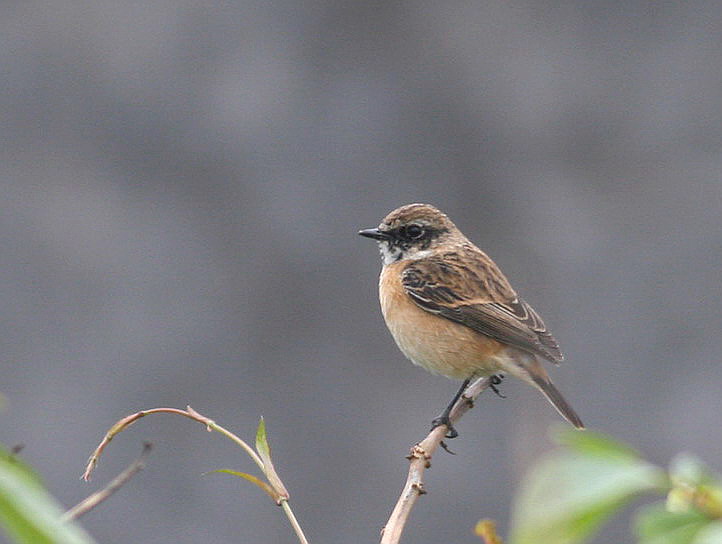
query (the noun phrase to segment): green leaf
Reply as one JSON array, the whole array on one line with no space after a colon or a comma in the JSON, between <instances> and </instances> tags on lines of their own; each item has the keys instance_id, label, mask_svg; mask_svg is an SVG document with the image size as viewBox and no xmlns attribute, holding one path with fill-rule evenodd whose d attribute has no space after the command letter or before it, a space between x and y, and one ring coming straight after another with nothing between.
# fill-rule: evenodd
<instances>
[{"instance_id":1,"label":"green leaf","mask_svg":"<svg viewBox=\"0 0 722 544\"><path fill-rule=\"evenodd\" d=\"M673 487L667 498L667 509L676 512L683 512L694 509L705 514L710 518L722 519L722 486L718 478L697 458L689 454L680 454L672 462L670 468L670 477Z\"/></svg>"},{"instance_id":2,"label":"green leaf","mask_svg":"<svg viewBox=\"0 0 722 544\"><path fill-rule=\"evenodd\" d=\"M63 509L44 488L35 473L26 465L3 449L0 449L0 524L15 542L25 544L93 544L93 539L75 523L61 521Z\"/></svg>"},{"instance_id":3,"label":"green leaf","mask_svg":"<svg viewBox=\"0 0 722 544\"><path fill-rule=\"evenodd\" d=\"M639 539L639 544L692 544L695 540L701 529L710 524L710 519L697 511L679 512L671 512L660 502L643 508L638 512L636 522L636 532Z\"/></svg>"},{"instance_id":4,"label":"green leaf","mask_svg":"<svg viewBox=\"0 0 722 544\"><path fill-rule=\"evenodd\" d=\"M669 471L673 483L694 486L706 484L714 482L714 478L708 469L700 459L693 455L686 453L681 453L672 460Z\"/></svg>"},{"instance_id":5,"label":"green leaf","mask_svg":"<svg viewBox=\"0 0 722 544\"><path fill-rule=\"evenodd\" d=\"M602 523L633 498L641 493L661 490L667 481L663 471L639 458L637 454L628 448L604 436L588 431L584 433L574 431L574 435L589 435L582 437L576 436L571 439L562 439L573 449L557 451L538 464L524 482L515 502L512 523L511 544L571 544L582 542L596 532Z\"/></svg>"},{"instance_id":6,"label":"green leaf","mask_svg":"<svg viewBox=\"0 0 722 544\"><path fill-rule=\"evenodd\" d=\"M552 432L552 436L557 443L579 453L589 455L598 455L610 458L613 457L618 457L626 459L640 459L640 454L625 444L617 441L607 435L590 431L580 432L565 426Z\"/></svg>"},{"instance_id":7,"label":"green leaf","mask_svg":"<svg viewBox=\"0 0 722 544\"><path fill-rule=\"evenodd\" d=\"M722 521L718 521L707 524L707 526L700 530L693 542L693 544L718 544L722 542Z\"/></svg>"},{"instance_id":8,"label":"green leaf","mask_svg":"<svg viewBox=\"0 0 722 544\"><path fill-rule=\"evenodd\" d=\"M266 493L270 496L272 500L277 501L277 496L272 487L267 483L261 480L255 476L247 473L235 471L228 469L218 469L209 472L212 473L225 473L233 475L244 479L253 483L262 489Z\"/></svg>"},{"instance_id":9,"label":"green leaf","mask_svg":"<svg viewBox=\"0 0 722 544\"><path fill-rule=\"evenodd\" d=\"M264 465L264 473L271 487L275 490L276 496L275 500L279 505L282 500L288 499L289 494L277 473L271 458L271 452L270 445L268 444L264 419L261 416L256 435L256 448L261 459Z\"/></svg>"},{"instance_id":10,"label":"green leaf","mask_svg":"<svg viewBox=\"0 0 722 544\"><path fill-rule=\"evenodd\" d=\"M256 437L256 449L263 460L270 459L270 447L268 443L267 438L264 418L261 416L257 430Z\"/></svg>"}]
</instances>

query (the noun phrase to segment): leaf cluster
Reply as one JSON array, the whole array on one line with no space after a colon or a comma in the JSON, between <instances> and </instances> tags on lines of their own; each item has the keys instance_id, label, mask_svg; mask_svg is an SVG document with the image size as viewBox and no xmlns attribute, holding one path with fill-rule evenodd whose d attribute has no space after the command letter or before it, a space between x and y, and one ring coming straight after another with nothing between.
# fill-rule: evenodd
<instances>
[{"instance_id":1,"label":"leaf cluster","mask_svg":"<svg viewBox=\"0 0 722 544\"><path fill-rule=\"evenodd\" d=\"M634 530L637 544L722 544L722 482L699 460L690 454L680 454L666 470L645 460L639 453L607 436L589 431L582 433L566 430L557 434L556 439L562 447L539 463L523 482L514 506L510 544L581 544L589 541L605 522L634 500L648 495L662 499L638 509L635 513Z\"/></svg>"}]
</instances>

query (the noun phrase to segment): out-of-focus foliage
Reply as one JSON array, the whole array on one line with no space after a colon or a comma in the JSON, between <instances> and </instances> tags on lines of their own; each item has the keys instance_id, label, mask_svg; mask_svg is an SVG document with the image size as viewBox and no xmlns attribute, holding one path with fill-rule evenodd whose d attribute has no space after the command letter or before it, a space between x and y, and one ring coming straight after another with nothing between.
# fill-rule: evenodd
<instances>
[{"instance_id":1,"label":"out-of-focus foliage","mask_svg":"<svg viewBox=\"0 0 722 544\"><path fill-rule=\"evenodd\" d=\"M483 519L478 522L474 530L475 534L480 537L484 544L504 544L501 538L496 531L496 525L493 520Z\"/></svg>"},{"instance_id":2,"label":"out-of-focus foliage","mask_svg":"<svg viewBox=\"0 0 722 544\"><path fill-rule=\"evenodd\" d=\"M647 462L634 450L599 433L564 431L556 438L563 447L539 463L523 483L515 503L510 544L528 544L542 542L546 544L580 544L588 541L605 521L617 513L633 499L643 495L666 496L666 500L642 507L635 515L635 532L638 544L722 544L722 483L698 459L686 454L678 456L667 470Z\"/></svg>"},{"instance_id":3,"label":"out-of-focus foliage","mask_svg":"<svg viewBox=\"0 0 722 544\"><path fill-rule=\"evenodd\" d=\"M76 524L61 520L62 508L48 493L35 473L16 456L3 449L0 452L0 524L8 536L15 542L23 544L91 544L95 541Z\"/></svg>"}]
</instances>

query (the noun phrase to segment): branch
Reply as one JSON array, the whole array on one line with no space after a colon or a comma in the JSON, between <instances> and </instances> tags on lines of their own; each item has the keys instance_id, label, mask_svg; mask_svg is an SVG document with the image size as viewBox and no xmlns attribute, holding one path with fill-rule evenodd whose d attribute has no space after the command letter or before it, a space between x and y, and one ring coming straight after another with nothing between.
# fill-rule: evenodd
<instances>
[{"instance_id":1,"label":"branch","mask_svg":"<svg viewBox=\"0 0 722 544\"><path fill-rule=\"evenodd\" d=\"M92 494L82 501L64 513L62 518L64 521L75 520L90 511L108 498L126 483L138 472L144 468L146 460L152 448L150 442L145 442L140 456L129 466L115 478L104 488Z\"/></svg>"},{"instance_id":2,"label":"branch","mask_svg":"<svg viewBox=\"0 0 722 544\"><path fill-rule=\"evenodd\" d=\"M432 430L425 439L412 447L408 457L410 464L407 479L401 494L386 525L382 531L381 544L397 544L400 539L409 515L418 497L426 492L424 488L423 479L424 471L431 466L430 461L432 456L443 440L447 431L447 427L443 425ZM451 411L449 418L452 424L457 422L473 405L474 400L486 389L491 385L491 377L485 377L477 380L470 385Z\"/></svg>"},{"instance_id":3,"label":"branch","mask_svg":"<svg viewBox=\"0 0 722 544\"><path fill-rule=\"evenodd\" d=\"M216 431L237 444L250 456L266 477L266 483L252 475L230 471L219 471L233 473L255 483L271 496L277 505L281 506L301 544L309 544L288 502L289 494L279 477L271 460L270 449L266 437L265 426L262 417L256 435L256 444L257 452L243 440L211 419L199 413L188 406L186 410L163 407L140 411L125 417L114 424L107 432L88 460L82 479L88 481L103 451L116 435L123 431L142 417L153 414L164 413L179 415L203 424L209 432Z\"/></svg>"}]
</instances>

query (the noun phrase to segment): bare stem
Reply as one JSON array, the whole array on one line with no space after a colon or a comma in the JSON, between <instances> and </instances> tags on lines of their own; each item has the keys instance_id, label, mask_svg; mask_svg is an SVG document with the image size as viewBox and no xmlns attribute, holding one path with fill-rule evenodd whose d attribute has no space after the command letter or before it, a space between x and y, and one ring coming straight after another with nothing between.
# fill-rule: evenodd
<instances>
[{"instance_id":1,"label":"bare stem","mask_svg":"<svg viewBox=\"0 0 722 544\"><path fill-rule=\"evenodd\" d=\"M276 473L269 455L267 465L255 450L240 438L211 419L199 413L189 406L186 411L174 408L158 408L137 412L121 419L108 430L100 443L91 455L88 462L82 478L88 481L104 450L116 435L127 428L139 419L147 415L159 413L166 413L180 415L201 423L206 427L209 432L216 431L239 445L259 467L269 481L267 489L273 491L272 497L283 509L301 544L309 544L288 502L289 495L285 487Z\"/></svg>"},{"instance_id":2,"label":"bare stem","mask_svg":"<svg viewBox=\"0 0 722 544\"><path fill-rule=\"evenodd\" d=\"M252 459L261 470L265 472L265 467L263 462L254 449L236 435L209 418L206 417L197 412L188 405L187 409L192 418L205 424L209 432L214 430L227 437L241 447Z\"/></svg>"},{"instance_id":3,"label":"bare stem","mask_svg":"<svg viewBox=\"0 0 722 544\"><path fill-rule=\"evenodd\" d=\"M152 448L151 444L146 442L140 455L136 460L117 476L104 488L92 494L78 504L66 511L62 517L64 521L74 520L85 514L103 502L124 485L138 472L144 468L146 460Z\"/></svg>"},{"instance_id":4,"label":"bare stem","mask_svg":"<svg viewBox=\"0 0 722 544\"><path fill-rule=\"evenodd\" d=\"M291 508L287 498L281 501L281 506L297 536L301 544L308 544L308 541L305 536L302 529L295 516Z\"/></svg>"},{"instance_id":5,"label":"bare stem","mask_svg":"<svg viewBox=\"0 0 722 544\"><path fill-rule=\"evenodd\" d=\"M404 487L387 523L382 531L381 544L395 544L399 542L409 515L419 496L425 493L423 479L424 471L431 466L430 461L432 456L443 440L447 430L447 426L443 425L434 429L420 442L411 448L408 458L410 462L408 474ZM473 405L473 401L486 389L491 385L491 377L484 377L473 382L452 409L449 418L452 424L458 421Z\"/></svg>"},{"instance_id":6,"label":"bare stem","mask_svg":"<svg viewBox=\"0 0 722 544\"><path fill-rule=\"evenodd\" d=\"M194 417L188 412L173 408L157 408L138 412L125 417L114 424L106 433L103 439L91 455L87 463L86 468L81 478L86 481L89 481L92 473L97 464L102 453L105 448L117 434L121 432L131 425L136 421L144 416L156 413L171 413L191 418L199 421L207 425L205 421L201 421Z\"/></svg>"}]
</instances>

